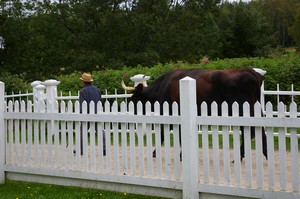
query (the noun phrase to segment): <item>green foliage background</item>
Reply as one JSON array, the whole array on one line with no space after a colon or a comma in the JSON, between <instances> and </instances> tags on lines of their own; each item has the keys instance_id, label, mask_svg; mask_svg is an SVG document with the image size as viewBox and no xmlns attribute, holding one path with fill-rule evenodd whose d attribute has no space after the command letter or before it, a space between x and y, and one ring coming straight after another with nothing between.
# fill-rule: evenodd
<instances>
[{"instance_id":1,"label":"green foliage background","mask_svg":"<svg viewBox=\"0 0 300 199\"><path fill-rule=\"evenodd\" d=\"M19 1L0 1L0 73L5 72L18 75L25 81L30 82L38 79L43 80L73 73L82 72L100 71L117 70L123 71L125 66L130 67L137 67L138 71L140 66L149 67L156 66L161 63L164 67L170 63L184 62L182 63L198 64L199 60L206 56L213 60L229 58L256 57L268 57L271 50L278 46L283 47L300 46L299 12L300 0L255 0L247 2L239 1L232 2L217 0L187 0L183 1L163 0L134 0L125 1L121 0L81 1L75 0L53 1L37 1L33 0Z\"/></svg>"},{"instance_id":2,"label":"green foliage background","mask_svg":"<svg viewBox=\"0 0 300 199\"><path fill-rule=\"evenodd\" d=\"M144 67L140 66L134 67L123 67L118 70L109 69L105 70L96 70L91 72L94 80L94 84L102 90L106 90L111 94L113 94L117 88L118 93L124 93L124 92L120 84L120 79L121 77L128 86L133 86L133 82L129 78L137 74L144 74L151 77L148 83L149 85L162 74L170 70L181 68L195 68L218 69L231 69L248 67L249 68L260 68L267 71L264 77L265 83L265 88L269 90L276 90L277 84L280 84L280 90L290 90L292 83L295 90L300 90L300 53L290 53L288 54L284 54L280 56L277 55L273 57L265 58L246 58L224 59L220 59L206 62L199 60L199 63L192 64L183 62L178 62L163 64L158 64L152 67ZM58 86L58 91L66 95L71 91L72 95L76 95L81 87L82 85L80 80L81 72L74 72L67 75L59 75L56 79L61 82ZM16 74L11 74L7 72L0 73L0 78L5 84L6 90L9 95L12 92L26 92L27 90L32 91L32 87L20 76Z\"/></svg>"},{"instance_id":3,"label":"green foliage background","mask_svg":"<svg viewBox=\"0 0 300 199\"><path fill-rule=\"evenodd\" d=\"M143 67L139 66L135 68L125 67L119 70L107 70L93 71L92 73L94 80L94 84L102 90L107 89L110 94L114 93L116 88L119 93L125 93L120 84L120 78L123 78L125 83L128 85L133 86L133 82L128 78L138 74L144 74L152 77L148 82L149 85L162 74L170 70L181 68L195 68L218 69L252 68L260 68L267 71L264 77L265 83L265 89L270 90L276 90L278 84L280 84L280 90L291 90L291 84L294 84L294 90L300 90L300 53L293 53L291 54L287 54L280 56L276 56L272 58L247 58L223 59L207 62L200 62L197 64L192 64L181 62L162 64L158 64L152 67ZM71 90L75 95L82 85L79 79L81 73L77 72L70 75L62 75L57 78L61 83L58 87L58 90L66 94Z\"/></svg>"}]
</instances>

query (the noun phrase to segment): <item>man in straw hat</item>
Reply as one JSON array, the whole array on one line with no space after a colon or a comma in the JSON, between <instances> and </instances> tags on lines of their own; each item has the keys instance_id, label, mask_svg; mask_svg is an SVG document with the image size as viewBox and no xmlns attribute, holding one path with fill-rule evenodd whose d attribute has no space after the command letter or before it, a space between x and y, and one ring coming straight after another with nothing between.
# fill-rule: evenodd
<instances>
[{"instance_id":1,"label":"man in straw hat","mask_svg":"<svg viewBox=\"0 0 300 199\"><path fill-rule=\"evenodd\" d=\"M82 81L83 85L83 86L80 91L79 95L80 111L82 114L82 105L84 101L87 103L87 113L90 113L89 106L90 102L93 101L95 105L95 113L97 113L97 104L101 99L101 92L97 87L92 84L94 80L92 79L92 75L89 73L83 73L80 79ZM82 156L83 154L83 134L82 127L81 125L80 144L80 152ZM105 144L105 138L103 133L103 154L106 155ZM97 133L97 124L95 124L95 130ZM88 122L88 129L90 125ZM76 153L75 149L74 152L75 153Z\"/></svg>"},{"instance_id":2,"label":"man in straw hat","mask_svg":"<svg viewBox=\"0 0 300 199\"><path fill-rule=\"evenodd\" d=\"M95 104L96 105L101 99L101 92L97 87L92 84L94 80L92 79L92 75L89 73L83 73L80 79L83 83L83 86L80 91L79 95L80 109L82 112L82 104L85 100L86 101L88 105L92 100ZM89 112L89 107L88 109L88 114Z\"/></svg>"}]
</instances>

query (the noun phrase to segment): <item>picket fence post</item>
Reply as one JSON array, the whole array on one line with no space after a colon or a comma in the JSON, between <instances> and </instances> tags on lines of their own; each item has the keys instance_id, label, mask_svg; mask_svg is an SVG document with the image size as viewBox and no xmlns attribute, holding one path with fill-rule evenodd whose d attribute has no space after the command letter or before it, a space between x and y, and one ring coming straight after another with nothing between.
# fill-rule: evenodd
<instances>
[{"instance_id":1,"label":"picket fence post","mask_svg":"<svg viewBox=\"0 0 300 199\"><path fill-rule=\"evenodd\" d=\"M2 82L0 82L0 184L4 184L5 182L5 173L4 168L5 164L6 146L6 142L5 129L4 124L5 126L4 119L4 106L5 102L4 98L5 90L5 84Z\"/></svg>"},{"instance_id":2,"label":"picket fence post","mask_svg":"<svg viewBox=\"0 0 300 199\"><path fill-rule=\"evenodd\" d=\"M186 77L180 80L180 110L181 122L181 126L182 154L182 165L183 197L185 199L195 199L199 198L198 188L199 176L198 150L198 138L196 122L197 111L196 96L196 81L190 77Z\"/></svg>"},{"instance_id":3,"label":"picket fence post","mask_svg":"<svg viewBox=\"0 0 300 199\"><path fill-rule=\"evenodd\" d=\"M41 81L37 80L35 82L34 80L31 84L33 92L33 98L34 100L38 100L38 91L37 86L41 85Z\"/></svg>"},{"instance_id":4,"label":"picket fence post","mask_svg":"<svg viewBox=\"0 0 300 199\"><path fill-rule=\"evenodd\" d=\"M51 80L46 80L46 81L42 83L45 87L46 85L46 95L47 101L46 99L47 104L47 108L48 110L51 109L50 111L53 112L54 106L55 100L56 102L57 94L57 85L61 84L59 83L61 82L53 79L49 79Z\"/></svg>"}]
</instances>

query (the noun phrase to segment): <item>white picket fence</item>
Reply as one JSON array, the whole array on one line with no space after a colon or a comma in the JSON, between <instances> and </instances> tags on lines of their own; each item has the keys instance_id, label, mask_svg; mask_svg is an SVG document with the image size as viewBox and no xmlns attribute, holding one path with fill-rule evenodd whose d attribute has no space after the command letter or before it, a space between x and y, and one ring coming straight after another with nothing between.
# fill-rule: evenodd
<instances>
[{"instance_id":1,"label":"white picket fence","mask_svg":"<svg viewBox=\"0 0 300 199\"><path fill-rule=\"evenodd\" d=\"M300 91L296 91L294 90L294 86L292 83L291 88L291 89L287 91L285 90L280 90L280 86L278 83L276 86L276 90L265 90L264 81L261 87L261 97L260 102L262 106L263 112L264 114L266 110L265 104L266 106L266 97L269 95L275 95L277 100L277 106L281 101L282 103L282 98L283 96L287 96L289 97L291 102L295 102L295 98L297 98L299 102L300 100ZM288 116L289 114L286 110L284 114ZM297 116L300 116L299 112ZM274 114L277 114L275 111Z\"/></svg>"},{"instance_id":2,"label":"white picket fence","mask_svg":"<svg viewBox=\"0 0 300 199\"><path fill-rule=\"evenodd\" d=\"M258 198L300 198L299 175L299 139L300 119L297 105L293 103L288 107L289 117L286 116L286 106L280 102L276 116L271 103L267 103L265 117L261 116L262 107L258 102L255 106L255 116L251 118L248 104L244 103L244 116L240 117L238 113L238 104L233 104L233 115L228 117L228 107L227 103L222 103L222 116L218 116L216 103L211 104L212 115L207 116L207 104L201 104L201 116L197 116L195 81L189 78L180 80L180 105L181 115L178 114L179 105L175 103L171 105L164 103L162 115L160 106L157 102L152 110L150 104L146 104L144 113L140 102L136 107L131 103L106 103L89 104L91 111L97 106L98 114L86 114L87 104L83 104L83 113L79 113L79 102L65 101L51 103L24 101L1 103L0 120L0 183L5 183L5 178L67 185L91 187L126 192L177 198L194 198L214 196L221 197L232 196ZM262 145L261 132L262 126L266 130L268 146L268 161L263 157L261 147L254 147ZM245 156L244 161L240 162L240 126L244 126L245 132ZM256 130L256 136L254 141L250 141L250 126L254 126ZM80 145L80 131L83 131L83 155L79 155ZM180 159L179 128L182 133L182 162ZM163 128L165 143L161 144L161 132ZM106 156L102 155L103 144L106 146ZM0 84L0 92L4 93L4 85ZM151 156L154 149L156 149L156 157ZM169 114L169 105L172 109L172 115ZM4 98L1 94L0 101L4 102ZM77 152L76 156L72 153L75 148ZM274 132L278 133L278 138L274 136ZM106 138L103 143L103 132ZM286 137L286 133L290 133L290 137ZM94 127L97 126L97 134Z\"/></svg>"},{"instance_id":3,"label":"white picket fence","mask_svg":"<svg viewBox=\"0 0 300 199\"><path fill-rule=\"evenodd\" d=\"M24 93L20 93L22 92L7 94L6 93L4 97L7 102L10 101L23 101L21 100L28 101L34 99L34 93L26 91L28 92ZM132 94L128 94L125 90L123 94L118 93L117 89L114 90L116 91L112 94L108 94L110 93L105 88L104 92L101 97L106 100L112 99L116 100L119 99L123 99L124 101L128 101L126 100L131 97ZM69 91L68 95L63 95L62 91L61 93L60 91L55 98L57 100L78 100L79 98L79 90L77 95L72 95L71 91L70 93ZM45 93L43 93L43 100L47 101L47 94Z\"/></svg>"},{"instance_id":4,"label":"white picket fence","mask_svg":"<svg viewBox=\"0 0 300 199\"><path fill-rule=\"evenodd\" d=\"M35 100L43 100L47 101L48 100L52 101L57 100L79 100L79 90L76 96L69 92L68 95L63 95L63 92L57 90L57 86L60 82L56 80L48 80L43 83L39 81L32 82L33 90L31 93L27 91L26 93L20 93L22 92L17 93L5 94L4 98L7 102L11 100L13 101L18 100L20 101L26 99L26 101L34 99ZM289 96L292 103L296 97L300 101L300 91L295 91L293 83L291 86L291 89L287 91L285 90L280 90L280 86L281 85L277 84L277 90L265 90L264 81L261 87L261 97L260 101L263 109L263 113L265 113L265 106L267 102L266 98L270 95L276 96L277 100L277 105L280 103L283 96ZM131 94L129 94L125 91L122 95L116 88L113 94L108 93L107 89L104 89L104 92L102 93L102 97L104 100L108 100L112 99L117 101L121 99L127 102L127 99L131 97ZM287 112L284 114L289 115L289 113ZM300 116L300 114L297 115Z\"/></svg>"}]
</instances>

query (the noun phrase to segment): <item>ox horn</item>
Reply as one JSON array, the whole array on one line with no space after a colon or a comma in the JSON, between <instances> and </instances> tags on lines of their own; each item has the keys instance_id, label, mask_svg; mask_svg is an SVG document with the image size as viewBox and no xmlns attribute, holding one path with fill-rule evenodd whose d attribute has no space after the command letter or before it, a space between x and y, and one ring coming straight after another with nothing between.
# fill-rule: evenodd
<instances>
[{"instance_id":1,"label":"ox horn","mask_svg":"<svg viewBox=\"0 0 300 199\"><path fill-rule=\"evenodd\" d=\"M124 90L130 91L134 91L136 89L133 87L127 87L124 82L122 78L121 80L121 85Z\"/></svg>"},{"instance_id":2,"label":"ox horn","mask_svg":"<svg viewBox=\"0 0 300 199\"><path fill-rule=\"evenodd\" d=\"M148 86L144 79L146 77L144 76L143 75L142 82L143 87L148 87Z\"/></svg>"}]
</instances>

